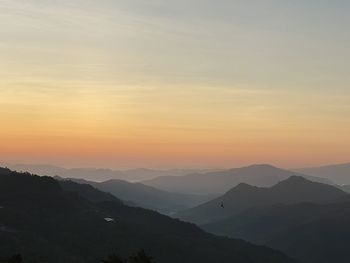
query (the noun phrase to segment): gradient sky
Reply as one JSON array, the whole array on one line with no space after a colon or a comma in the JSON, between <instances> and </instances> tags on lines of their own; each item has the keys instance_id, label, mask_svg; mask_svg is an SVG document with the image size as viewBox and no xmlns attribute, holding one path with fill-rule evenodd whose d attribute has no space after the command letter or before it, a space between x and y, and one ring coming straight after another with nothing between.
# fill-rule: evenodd
<instances>
[{"instance_id":1,"label":"gradient sky","mask_svg":"<svg viewBox=\"0 0 350 263\"><path fill-rule=\"evenodd\" d=\"M350 151L350 1L344 0L176 0L0 0L0 161L7 162L49 163L71 166L139 167L229 167L253 163L270 163L287 167L349 161Z\"/></svg>"}]
</instances>

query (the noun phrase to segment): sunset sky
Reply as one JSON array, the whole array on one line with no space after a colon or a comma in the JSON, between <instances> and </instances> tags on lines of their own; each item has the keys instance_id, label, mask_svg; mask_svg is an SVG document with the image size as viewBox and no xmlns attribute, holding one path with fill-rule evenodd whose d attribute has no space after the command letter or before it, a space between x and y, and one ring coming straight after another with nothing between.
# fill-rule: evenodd
<instances>
[{"instance_id":1,"label":"sunset sky","mask_svg":"<svg viewBox=\"0 0 350 263\"><path fill-rule=\"evenodd\" d=\"M23 163L48 163L66 166L131 167L231 167L254 163L270 163L285 167L305 166L350 161L350 1L344 0L209 0L0 0L0 162Z\"/></svg>"}]
</instances>

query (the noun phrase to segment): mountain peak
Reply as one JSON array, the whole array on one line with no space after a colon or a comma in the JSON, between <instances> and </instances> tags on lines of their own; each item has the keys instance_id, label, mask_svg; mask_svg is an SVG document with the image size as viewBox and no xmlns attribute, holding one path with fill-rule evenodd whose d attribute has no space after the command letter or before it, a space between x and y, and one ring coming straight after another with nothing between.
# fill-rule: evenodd
<instances>
[{"instance_id":1,"label":"mountain peak","mask_svg":"<svg viewBox=\"0 0 350 263\"><path fill-rule=\"evenodd\" d=\"M270 189L280 192L286 193L291 192L298 191L299 194L303 193L309 196L319 196L320 199L325 199L321 197L332 195L340 196L346 193L340 189L330 185L322 183L316 182L311 181L301 176L291 176L285 180L278 183ZM328 198L329 200L332 198Z\"/></svg>"},{"instance_id":2,"label":"mountain peak","mask_svg":"<svg viewBox=\"0 0 350 263\"><path fill-rule=\"evenodd\" d=\"M250 185L246 183L239 183L238 185L233 188L234 189L253 189L257 187Z\"/></svg>"},{"instance_id":3,"label":"mountain peak","mask_svg":"<svg viewBox=\"0 0 350 263\"><path fill-rule=\"evenodd\" d=\"M305 184L318 184L315 182L313 182L307 179L302 176L293 175L288 178L276 184L276 186L281 185L288 185Z\"/></svg>"},{"instance_id":4,"label":"mountain peak","mask_svg":"<svg viewBox=\"0 0 350 263\"><path fill-rule=\"evenodd\" d=\"M245 183L239 183L238 185L232 188L224 194L225 196L234 193L245 193L255 191L257 189L259 189L259 187L253 186L249 184Z\"/></svg>"}]
</instances>

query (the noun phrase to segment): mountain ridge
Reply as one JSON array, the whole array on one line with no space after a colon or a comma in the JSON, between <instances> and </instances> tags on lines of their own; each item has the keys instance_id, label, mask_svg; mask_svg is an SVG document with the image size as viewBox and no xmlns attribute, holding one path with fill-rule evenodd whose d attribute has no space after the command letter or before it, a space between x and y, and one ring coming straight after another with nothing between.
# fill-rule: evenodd
<instances>
[{"instance_id":1,"label":"mountain ridge","mask_svg":"<svg viewBox=\"0 0 350 263\"><path fill-rule=\"evenodd\" d=\"M276 204L280 203L287 204L302 202L325 202L339 198L348 195L343 191L333 186L316 182L312 182L300 176L292 176L284 180L271 187L260 187L252 186L242 183L234 187L221 196L206 203L200 205L196 207L181 211L173 216L186 221L198 224L206 224L238 214L250 208L257 206L262 206ZM223 204L223 208L220 204Z\"/></svg>"},{"instance_id":2,"label":"mountain ridge","mask_svg":"<svg viewBox=\"0 0 350 263\"><path fill-rule=\"evenodd\" d=\"M210 200L212 196L193 195L169 192L162 190L136 182L133 183L118 179L113 179L102 182L93 182L82 179L68 178L62 178L62 179L90 185L100 190L111 194L127 203L131 203L136 206L154 210L166 214L170 214L175 212L181 210L195 206Z\"/></svg>"},{"instance_id":3,"label":"mountain ridge","mask_svg":"<svg viewBox=\"0 0 350 263\"><path fill-rule=\"evenodd\" d=\"M340 185L349 185L350 183L350 161L349 163L333 164L329 165L325 165L317 167L310 167L294 169L296 171L311 175L329 179Z\"/></svg>"},{"instance_id":4,"label":"mountain ridge","mask_svg":"<svg viewBox=\"0 0 350 263\"><path fill-rule=\"evenodd\" d=\"M190 263L194 262L213 263L219 262L256 263L266 262L277 263L294 263L294 260L275 250L264 247L253 245L245 241L218 237L203 231L194 225L177 220L146 209L129 207L120 202L109 201L97 202L91 202L75 192L63 190L59 182L50 177L32 175L28 173L19 173L0 169L0 254L6 256L21 253L27 262L35 261L53 263L96 263L117 250L120 255L128 255L143 247L159 263Z\"/></svg>"},{"instance_id":5,"label":"mountain ridge","mask_svg":"<svg viewBox=\"0 0 350 263\"><path fill-rule=\"evenodd\" d=\"M6 164L6 166L13 170L20 172L29 172L35 174L45 175L52 176L58 176L66 178L76 178L89 180L97 182L100 182L112 179L119 179L128 181L133 182L145 180L155 178L163 175L182 176L191 173L195 172L200 173L210 171L216 171L221 169L175 169L162 169L137 168L121 170L115 170L107 168L64 168L59 166L43 164Z\"/></svg>"},{"instance_id":6,"label":"mountain ridge","mask_svg":"<svg viewBox=\"0 0 350 263\"><path fill-rule=\"evenodd\" d=\"M142 181L142 183L160 189L168 191L187 193L204 194L222 194L224 193L236 185L243 182L252 185L263 187L268 187L273 185L294 175L303 176L313 181L324 182L322 183L332 184L332 182L326 179L306 175L291 171L286 170L267 164L262 164L258 165L252 165L244 167L231 169L218 172L214 172L201 174L192 174L178 177L168 176L158 177L152 180Z\"/></svg>"}]
</instances>

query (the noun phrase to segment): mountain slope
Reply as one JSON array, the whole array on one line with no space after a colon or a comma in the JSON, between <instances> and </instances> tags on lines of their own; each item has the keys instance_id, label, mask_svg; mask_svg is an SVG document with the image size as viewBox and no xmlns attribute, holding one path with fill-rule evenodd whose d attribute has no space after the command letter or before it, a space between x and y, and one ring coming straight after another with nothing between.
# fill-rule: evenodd
<instances>
[{"instance_id":1,"label":"mountain slope","mask_svg":"<svg viewBox=\"0 0 350 263\"><path fill-rule=\"evenodd\" d=\"M140 248L144 248L158 263L193 262L213 263L220 262L255 263L269 262L283 263L296 262L280 253L264 247L255 246L243 241L217 237L204 232L192 224L184 223L145 209L128 207L119 202L112 201L102 202L92 202L82 197L76 192L69 192L63 191L59 183L51 178L15 173L8 170L0 170L0 254L4 256L21 253L27 262L70 263L96 263L109 254L117 252L123 256L132 253Z\"/></svg>"},{"instance_id":2,"label":"mountain slope","mask_svg":"<svg viewBox=\"0 0 350 263\"><path fill-rule=\"evenodd\" d=\"M332 183L326 179L322 179L293 172L277 168L270 165L253 165L246 167L233 169L224 171L201 174L193 174L179 177L171 176L160 177L150 180L141 182L144 184L168 191L196 194L222 194L240 183L245 183L256 186L266 187L271 186L294 175L303 176L312 181L327 183Z\"/></svg>"},{"instance_id":3,"label":"mountain slope","mask_svg":"<svg viewBox=\"0 0 350 263\"><path fill-rule=\"evenodd\" d=\"M342 190L348 193L350 193L350 185L343 185L341 188Z\"/></svg>"},{"instance_id":4,"label":"mountain slope","mask_svg":"<svg viewBox=\"0 0 350 263\"><path fill-rule=\"evenodd\" d=\"M253 208L237 216L226 219L212 224L204 225L203 228L212 233L231 237L240 238L259 244L270 246L274 248L279 249L290 255L299 259L304 262L315 263L327 263L331 262L344 263L348 263L348 252L350 248L350 198L346 201L338 201L333 203L323 204L317 204L307 203L291 205L277 205L269 207Z\"/></svg>"},{"instance_id":5,"label":"mountain slope","mask_svg":"<svg viewBox=\"0 0 350 263\"><path fill-rule=\"evenodd\" d=\"M330 165L326 166L316 167L306 168L296 169L296 171L310 175L316 176L329 179L340 185L345 184L350 184L350 163L346 163L344 164Z\"/></svg>"},{"instance_id":6,"label":"mountain slope","mask_svg":"<svg viewBox=\"0 0 350 263\"><path fill-rule=\"evenodd\" d=\"M177 211L195 206L210 200L211 196L193 195L187 194L173 193L156 189L156 188L141 184L142 183L132 183L121 180L111 180L99 183L80 179L68 179L80 183L88 184L104 192L110 193L124 201L133 203L138 206L158 211L167 214L173 213Z\"/></svg>"},{"instance_id":7,"label":"mountain slope","mask_svg":"<svg viewBox=\"0 0 350 263\"><path fill-rule=\"evenodd\" d=\"M58 181L63 190L67 192L75 192L77 193L84 198L92 202L100 202L107 201L122 202L122 201L113 195L109 193L108 193L98 190L89 184L83 183L79 183L69 180L64 180L60 179Z\"/></svg>"},{"instance_id":8,"label":"mountain slope","mask_svg":"<svg viewBox=\"0 0 350 263\"><path fill-rule=\"evenodd\" d=\"M226 218L233 215L236 215L252 207L271 205L280 203L283 204L291 204L301 202L323 202L340 198L347 195L345 192L335 187L320 183L310 181L302 177L296 176L292 176L287 179L269 188L263 188L252 186L245 184L240 184L229 191L222 196L199 206L198 206L178 213L174 216L183 220L199 224L205 224ZM222 203L224 207L220 207Z\"/></svg>"}]
</instances>

